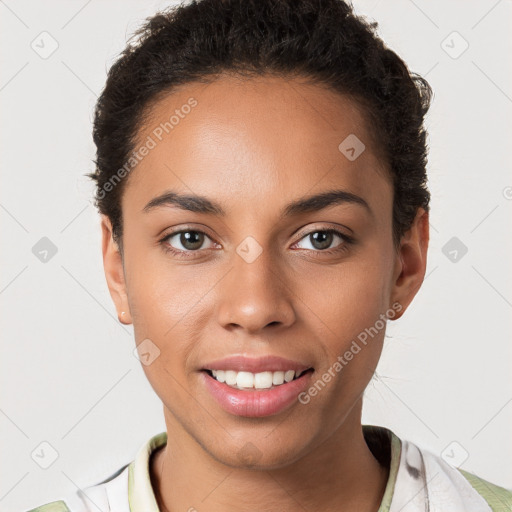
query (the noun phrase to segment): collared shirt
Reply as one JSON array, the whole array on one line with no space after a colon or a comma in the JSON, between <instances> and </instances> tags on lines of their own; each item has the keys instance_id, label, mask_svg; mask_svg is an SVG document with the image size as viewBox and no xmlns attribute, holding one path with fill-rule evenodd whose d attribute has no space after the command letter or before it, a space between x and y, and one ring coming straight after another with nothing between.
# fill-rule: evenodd
<instances>
[{"instance_id":1,"label":"collared shirt","mask_svg":"<svg viewBox=\"0 0 512 512\"><path fill-rule=\"evenodd\" d=\"M442 458L406 440L402 440L386 427L362 424L363 434L370 449L379 462L389 467L389 477L378 512L512 512L512 490L505 489L449 464ZM150 477L150 458L153 452L167 443L167 432L161 432L151 438L141 446L133 461L121 468L109 478L65 498L38 507L27 512L160 512L156 500Z\"/></svg>"}]
</instances>

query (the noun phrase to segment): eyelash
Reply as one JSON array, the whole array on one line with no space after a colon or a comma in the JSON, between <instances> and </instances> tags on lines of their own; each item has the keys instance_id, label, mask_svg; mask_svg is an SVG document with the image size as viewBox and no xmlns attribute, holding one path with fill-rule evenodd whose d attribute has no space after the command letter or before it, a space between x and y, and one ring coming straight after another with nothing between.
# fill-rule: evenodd
<instances>
[{"instance_id":1,"label":"eyelash","mask_svg":"<svg viewBox=\"0 0 512 512\"><path fill-rule=\"evenodd\" d=\"M354 238L339 231L333 228L328 228L324 229L317 229L303 234L299 241L314 233L332 233L341 238L343 242L337 247L331 249L321 250L313 250L305 249L314 253L329 254L333 254L345 251L349 249L349 246L355 243L355 239ZM171 253L176 257L185 259L193 257L194 253L200 252L202 250L188 251L183 251L175 248L166 243L167 240L175 235L187 232L191 232L200 233L211 239L206 232L199 229L181 229L181 230L169 233L159 240L159 242L165 253Z\"/></svg>"}]
</instances>

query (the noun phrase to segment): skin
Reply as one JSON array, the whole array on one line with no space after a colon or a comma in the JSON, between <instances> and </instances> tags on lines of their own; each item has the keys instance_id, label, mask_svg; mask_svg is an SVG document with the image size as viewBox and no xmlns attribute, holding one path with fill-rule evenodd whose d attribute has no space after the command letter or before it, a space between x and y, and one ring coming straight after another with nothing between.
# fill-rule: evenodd
<instances>
[{"instance_id":1,"label":"skin","mask_svg":"<svg viewBox=\"0 0 512 512\"><path fill-rule=\"evenodd\" d=\"M393 191L386 165L369 133L364 114L354 100L317 85L270 76L242 81L226 74L210 84L189 84L156 102L150 120L139 130L139 142L192 96L199 104L130 173L122 198L124 257L113 242L109 218L102 216L103 256L106 279L121 322L134 325L136 344L148 338L160 349L160 355L143 370L162 403L169 442L151 459L150 474L161 511L184 511L190 508L212 511L313 510L376 511L381 502L390 469L381 467L365 443L361 425L362 395L373 374L382 351L384 328L306 405L297 402L278 414L262 418L235 417L219 407L201 383L200 372L206 363L235 353L253 357L270 354L308 363L314 370L312 383L331 367L365 328L369 328L395 303L402 305L394 320L404 313L424 280L429 234L428 214L420 208L411 228L403 237L397 250L392 243L392 215ZM344 189L364 198L373 213L351 202L282 219L279 212L290 201L334 189ZM142 213L149 200L171 189L180 193L202 195L221 204L227 215L223 217L166 206ZM198 250L182 245L179 235L162 242L158 240L171 231L200 229L208 233ZM329 254L308 235L333 227L355 238L353 245L334 235L327 247L342 249ZM367 146L357 160L349 161L337 147L352 132ZM247 236L252 236L262 248L260 257L248 264L235 250ZM182 260L162 250L165 243L193 255ZM240 456L249 441L258 453L251 462Z\"/></svg>"}]
</instances>

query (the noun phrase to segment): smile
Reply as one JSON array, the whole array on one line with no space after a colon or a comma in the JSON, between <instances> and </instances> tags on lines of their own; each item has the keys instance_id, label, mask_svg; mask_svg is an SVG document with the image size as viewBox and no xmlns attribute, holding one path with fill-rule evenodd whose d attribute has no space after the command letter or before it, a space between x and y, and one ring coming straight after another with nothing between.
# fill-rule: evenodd
<instances>
[{"instance_id":1,"label":"smile","mask_svg":"<svg viewBox=\"0 0 512 512\"><path fill-rule=\"evenodd\" d=\"M247 371L221 370L207 370L208 373L220 383L224 383L235 389L273 389L276 387L292 381L298 378L308 370L300 371L291 370L281 371L265 371L257 373L252 373Z\"/></svg>"},{"instance_id":2,"label":"smile","mask_svg":"<svg viewBox=\"0 0 512 512\"><path fill-rule=\"evenodd\" d=\"M204 370L200 372L202 383L213 400L225 411L236 416L259 418L275 415L282 412L298 402L298 396L307 389L310 384L314 368L310 368L296 375L294 370L285 371L261 372L255 374L248 372L224 371L224 382L219 381L219 373L223 370L215 370L217 375L215 377L212 370ZM228 384L225 379L229 379L236 384ZM275 378L277 382L284 381L279 384L273 384ZM243 384L240 388L237 383ZM287 381L285 377L292 379Z\"/></svg>"}]
</instances>

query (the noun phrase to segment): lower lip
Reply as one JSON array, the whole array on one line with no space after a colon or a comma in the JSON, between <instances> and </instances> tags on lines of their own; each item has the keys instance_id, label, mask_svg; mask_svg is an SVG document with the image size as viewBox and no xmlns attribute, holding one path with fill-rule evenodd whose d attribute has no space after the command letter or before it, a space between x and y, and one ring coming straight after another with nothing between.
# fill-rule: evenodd
<instances>
[{"instance_id":1,"label":"lower lip","mask_svg":"<svg viewBox=\"0 0 512 512\"><path fill-rule=\"evenodd\" d=\"M308 387L313 371L309 370L297 379L273 388L264 390L257 390L253 389L243 390L234 388L224 383L219 382L205 371L202 371L202 378L207 389L220 406L227 412L237 416L256 417L263 417L273 415L281 412L287 408L298 399L298 395Z\"/></svg>"}]
</instances>

